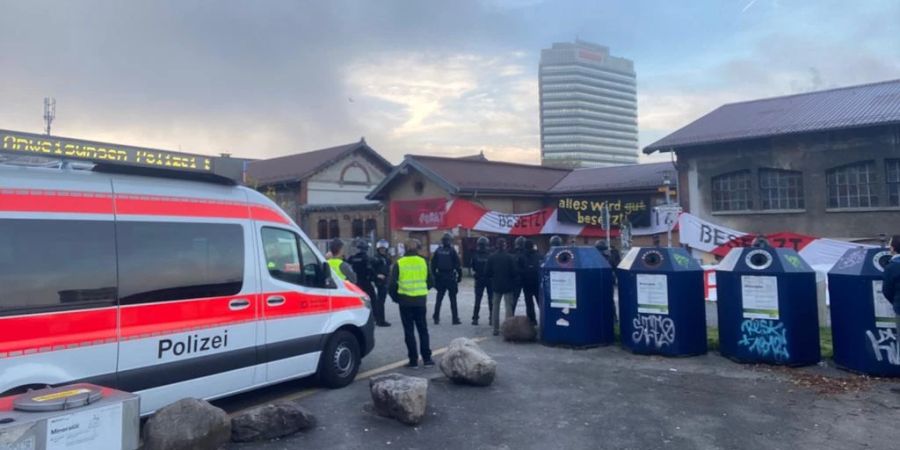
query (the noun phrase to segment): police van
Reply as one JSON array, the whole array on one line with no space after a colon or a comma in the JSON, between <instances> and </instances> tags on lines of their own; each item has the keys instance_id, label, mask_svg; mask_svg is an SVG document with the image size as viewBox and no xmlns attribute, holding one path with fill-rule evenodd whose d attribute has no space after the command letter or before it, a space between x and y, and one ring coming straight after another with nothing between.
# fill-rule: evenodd
<instances>
[{"instance_id":1,"label":"police van","mask_svg":"<svg viewBox=\"0 0 900 450\"><path fill-rule=\"evenodd\" d=\"M35 387L85 381L140 394L142 415L185 397L217 398L290 379L316 374L326 387L344 387L355 378L362 358L375 346L368 298L358 288L339 279L301 229L264 195L213 175L145 168L101 162L86 170L0 165L0 393L9 394Z\"/></svg>"}]
</instances>

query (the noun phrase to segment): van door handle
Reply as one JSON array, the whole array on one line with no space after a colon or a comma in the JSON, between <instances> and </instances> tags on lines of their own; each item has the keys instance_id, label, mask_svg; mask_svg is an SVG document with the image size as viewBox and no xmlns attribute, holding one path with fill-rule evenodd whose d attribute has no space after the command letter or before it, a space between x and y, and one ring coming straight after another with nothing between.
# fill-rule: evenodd
<instances>
[{"instance_id":1,"label":"van door handle","mask_svg":"<svg viewBox=\"0 0 900 450\"><path fill-rule=\"evenodd\" d=\"M285 304L286 300L284 297L280 296L271 296L266 299L267 305L275 307Z\"/></svg>"},{"instance_id":2,"label":"van door handle","mask_svg":"<svg viewBox=\"0 0 900 450\"><path fill-rule=\"evenodd\" d=\"M239 311L247 308L250 306L250 302L246 299L234 299L229 302L229 309L233 311Z\"/></svg>"}]
</instances>

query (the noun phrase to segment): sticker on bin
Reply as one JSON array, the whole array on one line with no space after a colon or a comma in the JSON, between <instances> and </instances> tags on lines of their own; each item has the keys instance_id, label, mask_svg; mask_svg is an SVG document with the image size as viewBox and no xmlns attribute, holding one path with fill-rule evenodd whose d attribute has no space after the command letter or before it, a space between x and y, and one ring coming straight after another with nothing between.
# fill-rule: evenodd
<instances>
[{"instance_id":1,"label":"sticker on bin","mask_svg":"<svg viewBox=\"0 0 900 450\"><path fill-rule=\"evenodd\" d=\"M743 304L743 317L755 319L771 319L775 320L779 319L778 293L777 278L773 276L757 276L745 275L741 277L742 298Z\"/></svg>"},{"instance_id":2,"label":"sticker on bin","mask_svg":"<svg viewBox=\"0 0 900 450\"><path fill-rule=\"evenodd\" d=\"M637 293L638 313L663 314L667 316L669 312L667 282L667 275L663 274L637 274Z\"/></svg>"},{"instance_id":3,"label":"sticker on bin","mask_svg":"<svg viewBox=\"0 0 900 450\"><path fill-rule=\"evenodd\" d=\"M112 450L121 448L122 443L123 423L122 419L123 405L120 403L102 408L69 414L48 419L47 423L46 450Z\"/></svg>"},{"instance_id":4,"label":"sticker on bin","mask_svg":"<svg viewBox=\"0 0 900 450\"><path fill-rule=\"evenodd\" d=\"M91 389L82 388L77 389L73 389L40 396L34 397L30 400L37 402L42 402L64 398L70 397L82 394L91 393Z\"/></svg>"},{"instance_id":5,"label":"sticker on bin","mask_svg":"<svg viewBox=\"0 0 900 450\"><path fill-rule=\"evenodd\" d=\"M893 305L884 296L882 290L883 284L883 280L873 280L872 284L873 290L874 316L875 315L876 328L895 328L895 315Z\"/></svg>"},{"instance_id":6,"label":"sticker on bin","mask_svg":"<svg viewBox=\"0 0 900 450\"><path fill-rule=\"evenodd\" d=\"M566 308L577 309L576 280L576 272L550 271L550 306L553 308Z\"/></svg>"}]
</instances>

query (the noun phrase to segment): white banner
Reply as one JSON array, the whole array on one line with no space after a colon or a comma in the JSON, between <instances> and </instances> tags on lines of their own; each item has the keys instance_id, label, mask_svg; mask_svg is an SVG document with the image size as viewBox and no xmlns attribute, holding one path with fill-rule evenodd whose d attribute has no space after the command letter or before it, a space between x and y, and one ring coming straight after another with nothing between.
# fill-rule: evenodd
<instances>
[{"instance_id":1,"label":"white banner","mask_svg":"<svg viewBox=\"0 0 900 450\"><path fill-rule=\"evenodd\" d=\"M736 238L746 235L746 233L711 223L703 220L698 217L688 213L682 213L679 218L679 239L681 243L706 252L711 252L718 247L727 243Z\"/></svg>"}]
</instances>

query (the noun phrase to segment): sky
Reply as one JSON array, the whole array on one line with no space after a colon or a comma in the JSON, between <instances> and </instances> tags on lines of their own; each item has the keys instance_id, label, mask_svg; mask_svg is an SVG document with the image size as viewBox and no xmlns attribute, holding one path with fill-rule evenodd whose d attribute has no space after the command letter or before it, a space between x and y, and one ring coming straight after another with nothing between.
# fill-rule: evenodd
<instances>
[{"instance_id":1,"label":"sky","mask_svg":"<svg viewBox=\"0 0 900 450\"><path fill-rule=\"evenodd\" d=\"M461 156L484 152L489 159L539 164L538 64L542 47L577 38L609 46L613 55L633 59L637 73L639 141L642 148L725 103L900 78L900 0L711 0L707 1L627 0L540 1L536 0L331 0L327 1L63 0L0 1L0 129L41 132L43 97L56 98L55 135L190 152L262 158L302 152L366 139L367 143L395 164L406 154ZM658 160L663 154L642 157L642 161Z\"/></svg>"}]
</instances>

